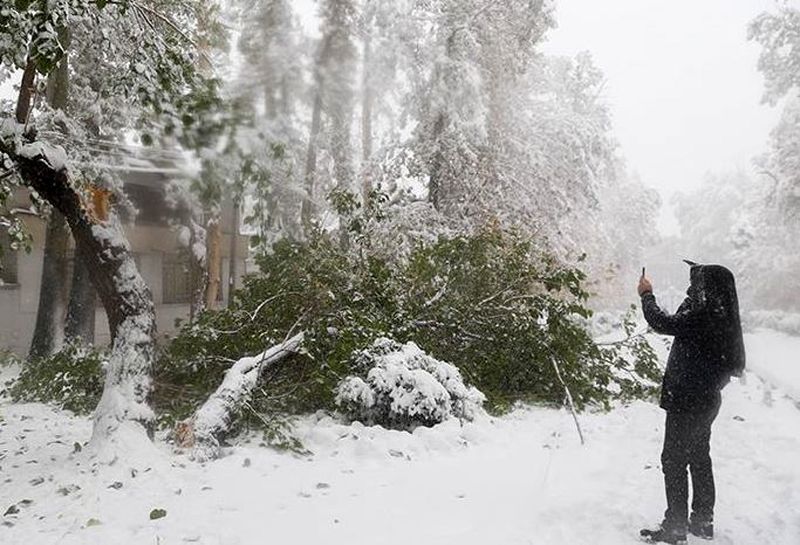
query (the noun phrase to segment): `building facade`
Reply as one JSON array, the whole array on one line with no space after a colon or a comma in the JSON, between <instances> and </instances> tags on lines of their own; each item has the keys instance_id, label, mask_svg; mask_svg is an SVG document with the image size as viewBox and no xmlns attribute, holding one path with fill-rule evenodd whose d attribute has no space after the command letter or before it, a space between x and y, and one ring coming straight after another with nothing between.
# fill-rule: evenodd
<instances>
[{"instance_id":1,"label":"building facade","mask_svg":"<svg viewBox=\"0 0 800 545\"><path fill-rule=\"evenodd\" d=\"M149 286L154 299L159 337L174 333L177 323L190 317L191 303L196 283L191 272L189 254L176 223L176 213L168 206L165 193L167 179L163 171L133 170L125 173L125 194L139 211L133 221L125 222L124 227L139 272ZM3 250L0 261L0 350L8 350L21 356L28 354L35 326L42 276L46 222L35 214L23 212L31 209L29 193L21 190L14 195L9 205L17 210L31 238L31 252L9 250L7 231L0 225L0 246ZM232 255L235 262L234 286L239 287L247 271L248 237L241 234L238 224L238 217L230 201L221 211L221 279L217 306L226 306L230 294L229 283ZM66 312L72 276L74 248L70 239L64 271L58 320L62 325ZM105 312L97 298L95 316L95 344L102 345L111 341Z\"/></svg>"}]
</instances>

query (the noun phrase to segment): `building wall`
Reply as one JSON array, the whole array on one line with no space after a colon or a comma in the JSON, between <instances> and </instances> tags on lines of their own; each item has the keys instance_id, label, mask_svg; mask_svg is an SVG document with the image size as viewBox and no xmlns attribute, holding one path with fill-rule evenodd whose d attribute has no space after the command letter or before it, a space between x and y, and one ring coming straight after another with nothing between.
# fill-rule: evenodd
<instances>
[{"instance_id":1,"label":"building wall","mask_svg":"<svg viewBox=\"0 0 800 545\"><path fill-rule=\"evenodd\" d=\"M32 237L32 249L31 253L17 252L17 258L19 283L14 285L0 285L0 350L5 349L20 355L27 355L35 324L42 270L45 224L39 218L31 216L25 219L26 226ZM167 227L147 226L130 226L125 229L141 273L151 290L154 299L159 337L174 333L177 319L185 320L189 318L190 305L181 303L167 304L163 303L162 264L165 255L177 253L179 249L177 234ZM221 288L223 292L223 299L219 304L224 306L228 297L227 289L232 233L223 229L222 252L223 260ZM248 254L248 238L240 235L236 237L238 270L237 287L242 285L242 276L246 273L246 258ZM98 345L108 343L110 338L106 316L102 306L98 304L95 341ZM61 324L66 310L64 304L58 313ZM69 285L70 279L64 278L65 285Z\"/></svg>"}]
</instances>

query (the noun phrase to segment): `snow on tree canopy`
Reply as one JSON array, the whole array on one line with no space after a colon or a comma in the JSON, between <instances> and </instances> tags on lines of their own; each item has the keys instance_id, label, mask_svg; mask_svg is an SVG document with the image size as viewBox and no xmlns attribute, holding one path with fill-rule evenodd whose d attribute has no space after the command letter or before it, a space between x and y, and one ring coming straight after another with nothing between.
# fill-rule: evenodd
<instances>
[{"instance_id":1,"label":"snow on tree canopy","mask_svg":"<svg viewBox=\"0 0 800 545\"><path fill-rule=\"evenodd\" d=\"M378 424L389 428L408 429L419 425L432 426L453 417L470 421L482 413L482 405L486 398L483 393L473 387L466 386L459 371L454 365L440 361L428 355L412 342L401 344L386 338L376 340L370 348L360 352L355 356L357 365L366 371L366 380L357 376L349 376L342 380L338 387L336 403L349 418L369 424Z\"/></svg>"}]
</instances>

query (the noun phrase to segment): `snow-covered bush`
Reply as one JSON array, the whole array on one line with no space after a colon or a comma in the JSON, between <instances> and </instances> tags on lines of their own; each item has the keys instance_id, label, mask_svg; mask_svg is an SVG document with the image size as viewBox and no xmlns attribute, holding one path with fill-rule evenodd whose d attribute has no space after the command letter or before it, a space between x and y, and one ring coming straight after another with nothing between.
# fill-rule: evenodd
<instances>
[{"instance_id":1,"label":"snow-covered bush","mask_svg":"<svg viewBox=\"0 0 800 545\"><path fill-rule=\"evenodd\" d=\"M505 411L518 401L559 404L564 401L564 386L555 371L555 361L579 409L591 404L607 406L614 400L651 397L660 376L656 355L641 336L611 345L597 345L586 321L591 317L583 272L535 249L535 242L513 231L488 227L469 233L414 244L407 255L397 258L373 251L367 237L352 237L350 250L344 250L335 236L318 232L302 242L282 241L257 258L260 272L247 278L228 309L201 313L192 324L185 325L163 353L155 371L154 405L165 420L186 419L220 384L226 370L242 356L253 355L284 341L289 333L304 332L303 350L263 372L241 416L254 426L262 427L260 415L282 413L294 414L335 409L341 377L358 376L367 384L368 368L359 367L352 355L383 336L404 343L413 341L435 359L448 362L487 397L487 411ZM367 395L367 390L352 382L353 396Z\"/></svg>"},{"instance_id":2,"label":"snow-covered bush","mask_svg":"<svg viewBox=\"0 0 800 545\"><path fill-rule=\"evenodd\" d=\"M475 387L465 385L460 372L454 365L436 359L428 355L412 342L401 344L387 338L378 338L369 349L358 352L354 358L354 368L368 370L365 377L351 375L342 380L337 389L336 404L348 418L368 424L378 424L388 428L407 429L420 425L431 426L453 417L472 421L481 411L485 396Z\"/></svg>"},{"instance_id":3,"label":"snow-covered bush","mask_svg":"<svg viewBox=\"0 0 800 545\"><path fill-rule=\"evenodd\" d=\"M8 389L9 396L16 402L35 402L52 403L78 414L89 414L95 409L103 391L105 354L96 348L75 343L68 343L58 352L49 357L30 361L24 363L20 374L12 383Z\"/></svg>"},{"instance_id":4,"label":"snow-covered bush","mask_svg":"<svg viewBox=\"0 0 800 545\"><path fill-rule=\"evenodd\" d=\"M747 330L751 330L759 328L765 328L793 335L800 336L800 313L793 313L776 310L770 311L751 311L744 313L742 317L743 325Z\"/></svg>"},{"instance_id":5,"label":"snow-covered bush","mask_svg":"<svg viewBox=\"0 0 800 545\"><path fill-rule=\"evenodd\" d=\"M619 312L599 311L593 314L590 319L586 321L586 325L594 336L601 336L610 334L621 329L622 325L623 314Z\"/></svg>"}]
</instances>

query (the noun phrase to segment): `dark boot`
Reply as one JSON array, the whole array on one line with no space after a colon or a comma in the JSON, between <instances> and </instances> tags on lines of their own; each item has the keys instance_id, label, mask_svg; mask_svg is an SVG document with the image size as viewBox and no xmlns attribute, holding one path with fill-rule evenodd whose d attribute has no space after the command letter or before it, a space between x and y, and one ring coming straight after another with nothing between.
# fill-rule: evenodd
<instances>
[{"instance_id":1,"label":"dark boot","mask_svg":"<svg viewBox=\"0 0 800 545\"><path fill-rule=\"evenodd\" d=\"M714 533L713 521L701 519L693 516L690 520L688 530L692 535L708 540L713 539Z\"/></svg>"},{"instance_id":2,"label":"dark boot","mask_svg":"<svg viewBox=\"0 0 800 545\"><path fill-rule=\"evenodd\" d=\"M672 545L687 545L687 536L686 529L665 523L662 523L658 528L652 529L642 529L639 534L650 543L666 543Z\"/></svg>"}]
</instances>

